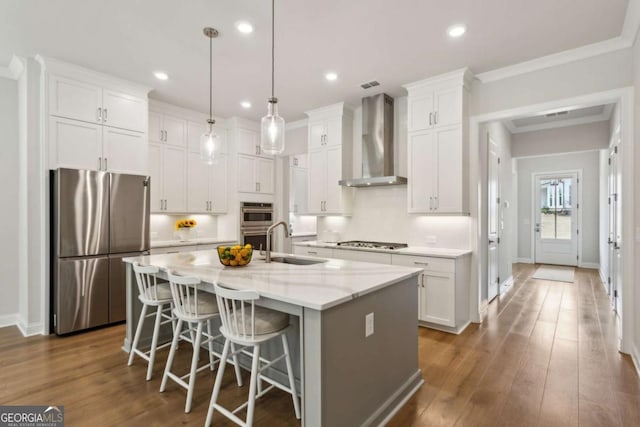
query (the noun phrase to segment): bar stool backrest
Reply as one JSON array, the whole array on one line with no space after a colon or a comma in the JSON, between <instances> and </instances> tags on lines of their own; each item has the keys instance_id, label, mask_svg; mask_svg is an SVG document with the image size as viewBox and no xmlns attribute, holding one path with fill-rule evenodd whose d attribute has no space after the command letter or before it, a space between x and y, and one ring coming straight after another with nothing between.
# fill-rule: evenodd
<instances>
[{"instance_id":1,"label":"bar stool backrest","mask_svg":"<svg viewBox=\"0 0 640 427\"><path fill-rule=\"evenodd\" d=\"M168 276L176 314L184 319L195 318L199 317L198 308L198 290L197 285L201 283L200 279L196 277L175 275L169 272Z\"/></svg>"},{"instance_id":2,"label":"bar stool backrest","mask_svg":"<svg viewBox=\"0 0 640 427\"><path fill-rule=\"evenodd\" d=\"M214 287L221 319L222 325L227 333L232 337L244 340L251 340L255 339L255 300L259 299L259 295L256 291L248 290L234 290L221 287L216 283Z\"/></svg>"},{"instance_id":3,"label":"bar stool backrest","mask_svg":"<svg viewBox=\"0 0 640 427\"><path fill-rule=\"evenodd\" d=\"M157 274L159 271L159 267L149 266L142 266L137 262L132 264L140 296L141 296L143 300L158 302L157 287Z\"/></svg>"}]
</instances>

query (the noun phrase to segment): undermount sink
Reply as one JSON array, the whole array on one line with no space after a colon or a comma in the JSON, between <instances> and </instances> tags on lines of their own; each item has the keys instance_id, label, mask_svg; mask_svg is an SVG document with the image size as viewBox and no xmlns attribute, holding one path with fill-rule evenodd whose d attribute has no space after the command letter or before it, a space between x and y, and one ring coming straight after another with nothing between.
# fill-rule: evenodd
<instances>
[{"instance_id":1,"label":"undermount sink","mask_svg":"<svg viewBox=\"0 0 640 427\"><path fill-rule=\"evenodd\" d=\"M328 262L325 260L308 259L293 257L283 257L277 256L275 257L271 257L271 262L275 262L288 264L299 265L310 265Z\"/></svg>"}]
</instances>

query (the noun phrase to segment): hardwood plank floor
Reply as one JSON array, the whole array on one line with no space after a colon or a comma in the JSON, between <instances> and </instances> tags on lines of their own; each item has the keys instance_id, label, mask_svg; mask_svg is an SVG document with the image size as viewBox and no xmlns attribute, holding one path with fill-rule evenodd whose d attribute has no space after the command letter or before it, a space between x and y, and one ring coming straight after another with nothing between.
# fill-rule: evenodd
<instances>
[{"instance_id":1,"label":"hardwood plank floor","mask_svg":"<svg viewBox=\"0 0 640 427\"><path fill-rule=\"evenodd\" d=\"M491 302L482 325L472 325L459 336L419 328L419 363L426 383L391 420L389 426L542 426L567 425L640 426L640 382L629 357L616 352L617 324L595 270L577 269L575 284L530 279L537 266L518 264L514 266L514 284L511 291ZM203 425L214 379L208 371L200 373L197 380L192 412L184 415L185 391L170 381L165 393L158 392L167 351L159 351L152 381L144 381L146 365L138 358L131 368L126 365L127 355L120 350L125 327L121 325L68 337L22 337L15 327L0 328L0 403L5 405L26 404L64 404L67 426L125 425ZM275 426L298 426L289 395L275 389L256 404L256 425ZM221 395L224 404L233 407L246 399L247 387L237 388L232 370L227 369ZM186 373L190 363L190 350L185 346L176 355L175 368ZM227 426L234 425L217 414L214 425Z\"/></svg>"}]
</instances>

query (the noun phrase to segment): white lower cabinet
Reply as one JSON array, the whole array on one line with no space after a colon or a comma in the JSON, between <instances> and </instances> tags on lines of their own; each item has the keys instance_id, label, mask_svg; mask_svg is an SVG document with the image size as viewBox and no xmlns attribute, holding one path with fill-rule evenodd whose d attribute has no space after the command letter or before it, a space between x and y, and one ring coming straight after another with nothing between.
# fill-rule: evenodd
<instances>
[{"instance_id":1,"label":"white lower cabinet","mask_svg":"<svg viewBox=\"0 0 640 427\"><path fill-rule=\"evenodd\" d=\"M469 324L469 263L471 258L467 255L453 259L392 254L392 264L423 268L418 284L418 319L422 325L458 334Z\"/></svg>"},{"instance_id":2,"label":"white lower cabinet","mask_svg":"<svg viewBox=\"0 0 640 427\"><path fill-rule=\"evenodd\" d=\"M329 258L333 258L333 249L329 248L314 247L300 246L294 246L294 254L308 256L312 257Z\"/></svg>"}]
</instances>

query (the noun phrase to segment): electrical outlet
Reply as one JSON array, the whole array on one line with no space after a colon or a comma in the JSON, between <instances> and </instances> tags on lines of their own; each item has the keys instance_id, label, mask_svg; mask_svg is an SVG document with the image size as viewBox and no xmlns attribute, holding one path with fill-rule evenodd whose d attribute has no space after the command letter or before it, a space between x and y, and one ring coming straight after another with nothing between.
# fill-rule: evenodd
<instances>
[{"instance_id":1,"label":"electrical outlet","mask_svg":"<svg viewBox=\"0 0 640 427\"><path fill-rule=\"evenodd\" d=\"M365 316L365 337L368 337L374 333L374 313L370 313Z\"/></svg>"},{"instance_id":2,"label":"electrical outlet","mask_svg":"<svg viewBox=\"0 0 640 427\"><path fill-rule=\"evenodd\" d=\"M437 244L437 237L433 235L429 235L427 236L426 237L426 243L429 244Z\"/></svg>"}]
</instances>

